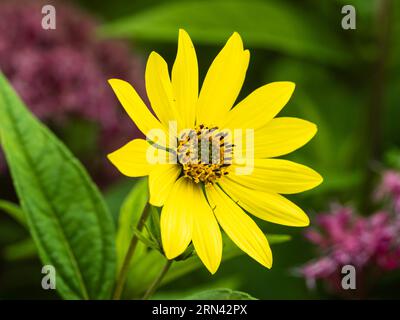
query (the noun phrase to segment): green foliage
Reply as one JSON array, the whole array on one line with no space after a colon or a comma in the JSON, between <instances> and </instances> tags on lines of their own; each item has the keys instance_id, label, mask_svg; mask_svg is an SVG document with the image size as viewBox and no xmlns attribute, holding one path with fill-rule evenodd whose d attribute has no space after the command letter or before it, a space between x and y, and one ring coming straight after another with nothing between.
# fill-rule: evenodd
<instances>
[{"instance_id":1,"label":"green foliage","mask_svg":"<svg viewBox=\"0 0 400 320\"><path fill-rule=\"evenodd\" d=\"M11 244L4 248L2 253L5 260L8 261L12 261L31 258L37 256L37 251L35 243L33 242L31 238L28 238L21 241Z\"/></svg>"},{"instance_id":2,"label":"green foliage","mask_svg":"<svg viewBox=\"0 0 400 320\"><path fill-rule=\"evenodd\" d=\"M116 239L117 263L117 269L120 270L134 232L139 220L140 216L144 209L148 200L148 190L147 179L139 179L125 199L121 207L117 232ZM139 243L132 261L132 264L135 260L135 256L139 255L142 250L143 252L144 246Z\"/></svg>"},{"instance_id":3,"label":"green foliage","mask_svg":"<svg viewBox=\"0 0 400 320\"><path fill-rule=\"evenodd\" d=\"M0 74L0 133L2 144L18 195L31 233L36 244L43 263L53 265L57 273L57 290L65 299L97 299L108 298L114 282L115 271L114 224L99 192L81 165L68 150L50 131L31 115L4 77Z\"/></svg>"},{"instance_id":4,"label":"green foliage","mask_svg":"<svg viewBox=\"0 0 400 320\"><path fill-rule=\"evenodd\" d=\"M130 298L140 296L143 290L148 287L155 278L160 272L165 263L165 258L158 252L153 250L149 251L144 250L141 255L135 255L136 259L136 263L134 262L134 267L130 269L125 293L127 298ZM204 266L198 257L194 255L182 261L178 261L174 262L162 282L163 285L170 283L198 269L204 268ZM241 250L229 240L227 236L223 234L224 247L223 252L222 263L244 254ZM271 245L278 244L290 240L290 237L285 235L266 235Z\"/></svg>"},{"instance_id":5,"label":"green foliage","mask_svg":"<svg viewBox=\"0 0 400 320\"><path fill-rule=\"evenodd\" d=\"M141 39L147 40L176 42L178 28L184 28L189 32L195 43L200 44L223 44L233 31L238 31L245 40L245 45L249 47L275 50L297 56L309 58L329 64L340 65L349 61L348 54L342 42L331 29L326 27L319 17L311 14L300 8L276 1L208 1L192 1L170 2L106 24L99 33L109 37L130 37L136 40Z\"/></svg>"},{"instance_id":6,"label":"green foliage","mask_svg":"<svg viewBox=\"0 0 400 320\"><path fill-rule=\"evenodd\" d=\"M388 150L385 155L385 164L391 168L398 170L400 170L400 148L394 148Z\"/></svg>"},{"instance_id":7,"label":"green foliage","mask_svg":"<svg viewBox=\"0 0 400 320\"><path fill-rule=\"evenodd\" d=\"M185 299L188 300L258 300L246 293L238 291L234 291L230 289L212 289L214 290L209 290L198 293L190 296Z\"/></svg>"},{"instance_id":8,"label":"green foliage","mask_svg":"<svg viewBox=\"0 0 400 320\"><path fill-rule=\"evenodd\" d=\"M19 206L11 202L4 200L0 200L0 211L4 211L6 213L19 223L24 226L26 226L26 219L22 210Z\"/></svg>"}]
</instances>

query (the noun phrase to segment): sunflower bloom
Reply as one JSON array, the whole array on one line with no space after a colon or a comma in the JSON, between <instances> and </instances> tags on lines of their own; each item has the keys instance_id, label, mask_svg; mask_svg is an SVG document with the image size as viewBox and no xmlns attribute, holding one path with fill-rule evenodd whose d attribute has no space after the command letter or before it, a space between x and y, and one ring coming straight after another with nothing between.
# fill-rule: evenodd
<instances>
[{"instance_id":1,"label":"sunflower bloom","mask_svg":"<svg viewBox=\"0 0 400 320\"><path fill-rule=\"evenodd\" d=\"M256 90L234 106L235 101L243 84L249 61L249 50L244 50L242 40L238 33L233 34L212 63L199 92L198 67L195 49L189 36L184 30L180 30L176 60L170 77L167 64L161 56L153 51L148 58L145 75L146 89L149 100L156 116L152 114L130 84L118 79L110 79L109 83L127 113L148 139L135 139L108 156L109 160L125 175L131 177L149 176L150 204L162 207L160 220L163 249L168 259L173 259L182 254L192 241L197 254L209 271L215 273L221 261L223 247L220 226L240 249L268 269L272 266L272 254L266 236L246 212L266 221L289 226L306 226L310 223L307 215L296 205L281 195L297 193L314 188L322 182L321 175L304 165L276 158L294 151L308 142L318 130L315 125L305 120L285 117L275 118L291 97L295 87L292 82L276 82L268 84ZM236 131L249 132L252 144L248 144L243 136L233 140ZM177 161L149 161L149 154L166 157ZM164 133L164 139L155 138L150 132ZM177 123L176 133L171 133L171 122Z\"/></svg>"}]
</instances>

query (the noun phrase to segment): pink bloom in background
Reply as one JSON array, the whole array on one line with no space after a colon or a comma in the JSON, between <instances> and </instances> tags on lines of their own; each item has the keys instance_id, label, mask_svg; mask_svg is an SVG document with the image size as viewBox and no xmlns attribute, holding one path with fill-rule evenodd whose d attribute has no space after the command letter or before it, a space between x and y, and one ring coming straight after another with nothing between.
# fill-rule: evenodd
<instances>
[{"instance_id":1,"label":"pink bloom in background","mask_svg":"<svg viewBox=\"0 0 400 320\"><path fill-rule=\"evenodd\" d=\"M317 214L315 227L306 232L305 237L317 247L320 257L304 265L300 270L300 274L305 277L309 286L313 287L317 279L322 279L329 284L332 289L340 291L341 270L344 265L353 265L357 271L357 279L361 280L363 275L371 271L381 273L400 268L400 215L387 211L380 211L368 217L363 217L356 214L352 208L334 205L329 212Z\"/></svg>"},{"instance_id":2,"label":"pink bloom in background","mask_svg":"<svg viewBox=\"0 0 400 320\"><path fill-rule=\"evenodd\" d=\"M400 214L400 172L393 170L388 170L383 173L382 177L381 182L375 194L376 200L383 200L388 199L392 201L395 211Z\"/></svg>"},{"instance_id":3,"label":"pink bloom in background","mask_svg":"<svg viewBox=\"0 0 400 320\"><path fill-rule=\"evenodd\" d=\"M100 134L97 144L99 151L105 153L121 144L126 136L133 138L139 133L129 120L118 115L121 109L116 106L116 100L112 91L107 84L107 79L113 77L125 79L133 84L144 97L144 85L142 81L142 63L138 58L132 55L127 44L119 41L98 40L95 34L97 23L90 17L64 2L52 1L57 11L56 30L44 30L41 26L42 15L41 7L48 2L36 1L8 1L0 3L0 69L6 76L32 112L45 122L55 127L63 127L77 119L82 119L98 124ZM100 166L99 172L115 171L104 161ZM89 161L90 167L95 167Z\"/></svg>"}]
</instances>

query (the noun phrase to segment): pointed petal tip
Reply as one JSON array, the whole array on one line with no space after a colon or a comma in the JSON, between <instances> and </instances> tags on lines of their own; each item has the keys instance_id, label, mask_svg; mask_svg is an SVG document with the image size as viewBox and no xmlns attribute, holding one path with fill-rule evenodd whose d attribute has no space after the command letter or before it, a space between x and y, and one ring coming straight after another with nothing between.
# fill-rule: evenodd
<instances>
[{"instance_id":1,"label":"pointed petal tip","mask_svg":"<svg viewBox=\"0 0 400 320\"><path fill-rule=\"evenodd\" d=\"M287 87L287 89L293 92L295 90L296 86L296 84L294 82L290 81L277 81L276 84L283 85Z\"/></svg>"},{"instance_id":2,"label":"pointed petal tip","mask_svg":"<svg viewBox=\"0 0 400 320\"><path fill-rule=\"evenodd\" d=\"M230 38L236 37L237 38L241 39L241 38L240 34L236 31L234 31L231 36Z\"/></svg>"},{"instance_id":3,"label":"pointed petal tip","mask_svg":"<svg viewBox=\"0 0 400 320\"><path fill-rule=\"evenodd\" d=\"M315 136L318 131L318 126L314 123L310 121L302 119L299 120L302 120L305 126L306 127L309 134L309 139L308 141L312 139Z\"/></svg>"},{"instance_id":4,"label":"pointed petal tip","mask_svg":"<svg viewBox=\"0 0 400 320\"><path fill-rule=\"evenodd\" d=\"M271 256L269 257L265 257L263 262L262 265L269 269L271 269L273 264L272 252L271 251Z\"/></svg>"},{"instance_id":5,"label":"pointed petal tip","mask_svg":"<svg viewBox=\"0 0 400 320\"><path fill-rule=\"evenodd\" d=\"M184 45L194 48L194 46L190 36L183 28L179 29L178 40L178 47L181 46L186 46Z\"/></svg>"},{"instance_id":6,"label":"pointed petal tip","mask_svg":"<svg viewBox=\"0 0 400 320\"><path fill-rule=\"evenodd\" d=\"M174 259L180 255L180 253L176 254L176 252L172 252L174 251L170 249L172 248L168 248L168 249L164 247L163 249L165 257L169 260L173 260Z\"/></svg>"},{"instance_id":7,"label":"pointed petal tip","mask_svg":"<svg viewBox=\"0 0 400 320\"><path fill-rule=\"evenodd\" d=\"M311 169L313 172L313 176L310 178L312 178L310 187L308 188L307 189L307 190L311 190L317 187L322 184L324 180L322 176L317 172L315 170Z\"/></svg>"},{"instance_id":8,"label":"pointed petal tip","mask_svg":"<svg viewBox=\"0 0 400 320\"><path fill-rule=\"evenodd\" d=\"M159 54L155 51L151 51L149 55L148 60L157 58L161 57L160 54Z\"/></svg>"},{"instance_id":9,"label":"pointed petal tip","mask_svg":"<svg viewBox=\"0 0 400 320\"><path fill-rule=\"evenodd\" d=\"M159 207L160 207L164 204L161 203L160 199L154 199L154 195L153 197L150 195L149 203L154 206Z\"/></svg>"},{"instance_id":10,"label":"pointed petal tip","mask_svg":"<svg viewBox=\"0 0 400 320\"><path fill-rule=\"evenodd\" d=\"M215 270L211 269L208 269L208 271L212 274L210 275L214 275L218 269L213 269Z\"/></svg>"},{"instance_id":11,"label":"pointed petal tip","mask_svg":"<svg viewBox=\"0 0 400 320\"><path fill-rule=\"evenodd\" d=\"M318 173L317 172L318 178L317 180L318 182L317 186L323 183L324 180L322 176Z\"/></svg>"},{"instance_id":12,"label":"pointed petal tip","mask_svg":"<svg viewBox=\"0 0 400 320\"><path fill-rule=\"evenodd\" d=\"M184 36L189 36L189 35L185 29L181 28L179 28L178 35L179 33L179 37Z\"/></svg>"},{"instance_id":13,"label":"pointed petal tip","mask_svg":"<svg viewBox=\"0 0 400 320\"><path fill-rule=\"evenodd\" d=\"M273 268L272 267L273 261L272 255L272 252L271 251L270 257L266 255L259 255L258 258L253 257L253 259L254 259L263 266L269 269Z\"/></svg>"},{"instance_id":14,"label":"pointed petal tip","mask_svg":"<svg viewBox=\"0 0 400 320\"><path fill-rule=\"evenodd\" d=\"M298 224L298 225L295 226L299 227L308 227L310 224L310 220L307 214L304 213L304 214L300 220Z\"/></svg>"},{"instance_id":15,"label":"pointed petal tip","mask_svg":"<svg viewBox=\"0 0 400 320\"><path fill-rule=\"evenodd\" d=\"M119 151L117 150L115 151L106 155L107 158L111 163L119 172L125 176L130 177L131 177L125 169L119 165L117 153Z\"/></svg>"},{"instance_id":16,"label":"pointed petal tip","mask_svg":"<svg viewBox=\"0 0 400 320\"><path fill-rule=\"evenodd\" d=\"M219 262L217 265L206 265L205 263L205 265L207 269L211 274L212 275L213 275L218 271L220 264Z\"/></svg>"},{"instance_id":17,"label":"pointed petal tip","mask_svg":"<svg viewBox=\"0 0 400 320\"><path fill-rule=\"evenodd\" d=\"M312 129L315 133L313 134L317 133L318 129L318 125L312 122L309 122L311 127L312 127Z\"/></svg>"},{"instance_id":18,"label":"pointed petal tip","mask_svg":"<svg viewBox=\"0 0 400 320\"><path fill-rule=\"evenodd\" d=\"M227 42L228 43L237 44L243 51L243 42L241 37L239 33L235 31L232 34L229 38Z\"/></svg>"},{"instance_id":19,"label":"pointed petal tip","mask_svg":"<svg viewBox=\"0 0 400 320\"><path fill-rule=\"evenodd\" d=\"M111 85L113 85L111 84L118 80L119 79L113 78L111 78L106 81Z\"/></svg>"},{"instance_id":20,"label":"pointed petal tip","mask_svg":"<svg viewBox=\"0 0 400 320\"><path fill-rule=\"evenodd\" d=\"M110 153L109 152L106 156L109 161L114 164L114 159L115 153L116 151Z\"/></svg>"},{"instance_id":21,"label":"pointed petal tip","mask_svg":"<svg viewBox=\"0 0 400 320\"><path fill-rule=\"evenodd\" d=\"M111 78L107 80L107 81L111 87L116 87L114 86L120 85L129 84L129 83L121 79L115 78Z\"/></svg>"}]
</instances>

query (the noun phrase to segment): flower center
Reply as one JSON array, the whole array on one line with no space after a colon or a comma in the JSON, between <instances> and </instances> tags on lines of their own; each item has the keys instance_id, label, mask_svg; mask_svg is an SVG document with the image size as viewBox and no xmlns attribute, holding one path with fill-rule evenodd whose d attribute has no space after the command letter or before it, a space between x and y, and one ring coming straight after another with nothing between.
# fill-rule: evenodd
<instances>
[{"instance_id":1,"label":"flower center","mask_svg":"<svg viewBox=\"0 0 400 320\"><path fill-rule=\"evenodd\" d=\"M178 161L182 166L184 176L190 178L197 183L202 182L208 184L212 184L224 175L228 174L227 168L231 165L234 145L227 141L228 132L218 130L218 126L210 128L201 124L193 129L186 130L178 140L177 155Z\"/></svg>"}]
</instances>

